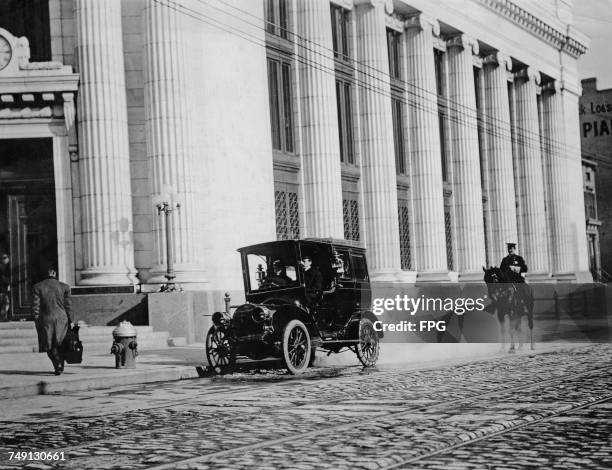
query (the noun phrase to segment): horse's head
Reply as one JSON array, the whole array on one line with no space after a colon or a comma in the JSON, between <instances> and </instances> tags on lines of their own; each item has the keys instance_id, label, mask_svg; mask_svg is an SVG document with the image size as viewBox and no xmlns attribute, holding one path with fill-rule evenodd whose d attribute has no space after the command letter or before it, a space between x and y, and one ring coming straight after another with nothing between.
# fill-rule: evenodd
<instances>
[{"instance_id":1,"label":"horse's head","mask_svg":"<svg viewBox=\"0 0 612 470\"><path fill-rule=\"evenodd\" d=\"M491 266L488 269L483 266L484 276L484 281L488 284L495 283L499 283L503 282L503 277L501 271L499 267Z\"/></svg>"}]
</instances>

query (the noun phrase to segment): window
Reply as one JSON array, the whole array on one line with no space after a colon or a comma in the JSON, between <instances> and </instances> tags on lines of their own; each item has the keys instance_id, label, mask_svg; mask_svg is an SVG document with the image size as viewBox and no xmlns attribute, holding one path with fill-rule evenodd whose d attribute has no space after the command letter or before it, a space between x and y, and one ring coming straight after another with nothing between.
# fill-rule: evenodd
<instances>
[{"instance_id":1,"label":"window","mask_svg":"<svg viewBox=\"0 0 612 470\"><path fill-rule=\"evenodd\" d=\"M338 6L331 4L331 11L332 35L333 42L334 58L347 62L350 57L348 36L349 20L350 12Z\"/></svg>"},{"instance_id":2,"label":"window","mask_svg":"<svg viewBox=\"0 0 612 470\"><path fill-rule=\"evenodd\" d=\"M400 174L407 174L404 138L404 133L402 113L402 101L396 98L392 98L392 116L393 128L394 144L396 168L396 172Z\"/></svg>"},{"instance_id":3,"label":"window","mask_svg":"<svg viewBox=\"0 0 612 470\"><path fill-rule=\"evenodd\" d=\"M343 211L344 233L344 238L347 240L359 241L360 237L359 218L358 201L354 199L343 199Z\"/></svg>"},{"instance_id":4,"label":"window","mask_svg":"<svg viewBox=\"0 0 612 470\"><path fill-rule=\"evenodd\" d=\"M4 28L17 37L26 36L29 41L31 56L30 58L31 62L50 61L52 57L51 52L51 45L49 11L49 0L2 0L0 3L0 27Z\"/></svg>"},{"instance_id":5,"label":"window","mask_svg":"<svg viewBox=\"0 0 612 470\"><path fill-rule=\"evenodd\" d=\"M585 212L587 219L591 219L596 220L597 218L595 195L592 191L584 191Z\"/></svg>"},{"instance_id":6,"label":"window","mask_svg":"<svg viewBox=\"0 0 612 470\"><path fill-rule=\"evenodd\" d=\"M353 136L352 107L351 99L352 91L352 86L350 82L340 79L336 79L336 92L339 136L340 148L340 159L342 163L355 164L355 158Z\"/></svg>"},{"instance_id":7,"label":"window","mask_svg":"<svg viewBox=\"0 0 612 470\"><path fill-rule=\"evenodd\" d=\"M450 208L445 208L445 224L446 244L447 264L450 271L454 270L453 245L453 239L452 224L451 217Z\"/></svg>"},{"instance_id":8,"label":"window","mask_svg":"<svg viewBox=\"0 0 612 470\"><path fill-rule=\"evenodd\" d=\"M276 226L277 240L296 239L300 238L299 215L298 198L297 191L285 190L275 190L275 204Z\"/></svg>"},{"instance_id":9,"label":"window","mask_svg":"<svg viewBox=\"0 0 612 470\"><path fill-rule=\"evenodd\" d=\"M444 57L443 51L438 50L434 50L435 71L436 79L436 86L438 97L438 111L439 125L442 172L443 181L448 181L448 152L446 142L446 122L448 117L445 96L445 82L444 78L445 74Z\"/></svg>"},{"instance_id":10,"label":"window","mask_svg":"<svg viewBox=\"0 0 612 470\"><path fill-rule=\"evenodd\" d=\"M487 164L485 160L485 139L484 116L482 106L484 90L482 86L482 70L475 66L473 69L474 78L475 98L477 117L478 140L479 148L479 156L480 168L481 186L483 195L487 195L487 188L485 183ZM488 236L487 211L485 206L486 202L483 202L483 219L485 251L485 259L487 266L489 265L488 254L489 254L488 245Z\"/></svg>"},{"instance_id":11,"label":"window","mask_svg":"<svg viewBox=\"0 0 612 470\"><path fill-rule=\"evenodd\" d=\"M409 212L408 201L403 200L398 202L399 230L401 265L401 270L411 270L411 256L410 237Z\"/></svg>"},{"instance_id":12,"label":"window","mask_svg":"<svg viewBox=\"0 0 612 470\"><path fill-rule=\"evenodd\" d=\"M387 28L387 41L389 64L389 73L391 78L396 79L401 79L400 54L400 47L401 33Z\"/></svg>"},{"instance_id":13,"label":"window","mask_svg":"<svg viewBox=\"0 0 612 470\"><path fill-rule=\"evenodd\" d=\"M287 4L286 0L265 0L266 24L266 32L279 36L282 38L287 39Z\"/></svg>"},{"instance_id":14,"label":"window","mask_svg":"<svg viewBox=\"0 0 612 470\"><path fill-rule=\"evenodd\" d=\"M351 255L351 259L352 265L354 272L356 280L368 280L367 266L366 265L365 258L361 255Z\"/></svg>"},{"instance_id":15,"label":"window","mask_svg":"<svg viewBox=\"0 0 612 470\"><path fill-rule=\"evenodd\" d=\"M293 112L292 107L291 78L291 65L286 61L268 58L268 73L271 129L273 149L293 154L294 150Z\"/></svg>"}]
</instances>

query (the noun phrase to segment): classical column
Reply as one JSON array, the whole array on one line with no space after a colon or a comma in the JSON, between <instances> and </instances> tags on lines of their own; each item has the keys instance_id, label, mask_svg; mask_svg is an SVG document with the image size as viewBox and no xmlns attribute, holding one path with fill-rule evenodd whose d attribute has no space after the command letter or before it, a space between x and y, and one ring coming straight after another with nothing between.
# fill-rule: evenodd
<instances>
[{"instance_id":1,"label":"classical column","mask_svg":"<svg viewBox=\"0 0 612 470\"><path fill-rule=\"evenodd\" d=\"M406 45L407 55L406 72L410 114L412 175L415 237L414 248L416 267L419 278L437 278L436 273L443 273L448 271L447 267L441 155L437 101L436 81L433 46L433 35L439 35L439 25L437 21L424 15L419 15L406 21Z\"/></svg>"},{"instance_id":2,"label":"classical column","mask_svg":"<svg viewBox=\"0 0 612 470\"><path fill-rule=\"evenodd\" d=\"M78 126L80 141L79 170L82 226L82 250L83 268L79 284L98 285L117 285L134 283L134 270L132 211L127 116L122 39L121 3L114 0L75 0L76 52L80 76L78 103Z\"/></svg>"},{"instance_id":3,"label":"classical column","mask_svg":"<svg viewBox=\"0 0 612 470\"><path fill-rule=\"evenodd\" d=\"M517 217L520 219L519 250L525 259L531 274L542 275L548 272L547 238L546 221L544 202L544 183L543 174L536 87L540 82L540 74L529 67L515 74L515 81L517 112L517 128L516 137L518 144L518 173L515 177L515 185L518 195Z\"/></svg>"},{"instance_id":4,"label":"classical column","mask_svg":"<svg viewBox=\"0 0 612 470\"><path fill-rule=\"evenodd\" d=\"M484 58L483 63L485 93L486 97L484 111L487 138L486 155L488 166L488 233L488 258L492 264L498 264L506 253L506 242L518 242L513 162L512 141L508 87L508 73L512 68L512 61L509 56L497 52Z\"/></svg>"},{"instance_id":5,"label":"classical column","mask_svg":"<svg viewBox=\"0 0 612 470\"><path fill-rule=\"evenodd\" d=\"M570 214L568 210L570 203L569 180L568 175L569 157L565 140L565 122L563 108L562 95L558 80L543 86L542 95L543 129L542 143L547 181L546 195L545 193L548 220L550 249L551 258L550 262L551 271L554 276L573 274L573 258L569 255L573 250L570 229Z\"/></svg>"},{"instance_id":6,"label":"classical column","mask_svg":"<svg viewBox=\"0 0 612 470\"><path fill-rule=\"evenodd\" d=\"M482 267L485 262L485 247L479 150L478 129L473 63L473 54L478 54L478 44L476 40L463 34L450 39L447 43L447 50L449 62L449 99L451 106L452 145L453 179L452 183L456 217L455 222L457 270L461 279L482 279Z\"/></svg>"},{"instance_id":7,"label":"classical column","mask_svg":"<svg viewBox=\"0 0 612 470\"><path fill-rule=\"evenodd\" d=\"M144 41L144 93L146 142L152 186L152 201L176 202L180 204L180 209L172 211L173 223L172 245L177 281L182 282L203 280L203 273L198 264L201 260L200 247L203 237L197 219L196 200L194 196L194 155L192 141L190 111L187 94L188 89L185 76L187 65L185 58L186 46L183 33L181 14L165 5L153 0L147 0L144 9L145 36ZM155 244L153 273L158 275L158 281L163 281L163 273L166 269L167 255L164 217L158 216L157 209L153 207L155 224L154 235Z\"/></svg>"},{"instance_id":8,"label":"classical column","mask_svg":"<svg viewBox=\"0 0 612 470\"><path fill-rule=\"evenodd\" d=\"M380 278L401 271L400 263L396 176L393 138L390 79L386 39L385 4L387 4L387 12L392 13L393 3L380 0L366 0L356 4L355 13L358 42L357 46L359 66L358 78L362 85L360 89L361 137L361 161L364 207L364 221L368 254L368 260L371 271Z\"/></svg>"},{"instance_id":9,"label":"classical column","mask_svg":"<svg viewBox=\"0 0 612 470\"><path fill-rule=\"evenodd\" d=\"M344 238L343 224L342 195L339 141L334 72L333 44L329 1L323 0L297 1L297 34L300 38L298 44L298 57L299 79L302 87L301 98L303 153L303 186L305 205L306 232L308 236Z\"/></svg>"}]
</instances>

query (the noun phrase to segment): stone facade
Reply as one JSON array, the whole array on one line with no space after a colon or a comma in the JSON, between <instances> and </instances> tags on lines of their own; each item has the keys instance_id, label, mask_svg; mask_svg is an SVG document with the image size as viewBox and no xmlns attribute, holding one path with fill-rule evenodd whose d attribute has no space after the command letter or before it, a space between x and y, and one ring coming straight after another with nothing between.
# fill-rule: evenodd
<instances>
[{"instance_id":1,"label":"stone facade","mask_svg":"<svg viewBox=\"0 0 612 470\"><path fill-rule=\"evenodd\" d=\"M612 221L612 154L612 89L598 90L596 78L582 80L583 93L580 99L580 111L581 141L583 156L583 173L585 197L585 210L587 225L590 265L596 276L605 281L612 280Z\"/></svg>"},{"instance_id":2,"label":"stone facade","mask_svg":"<svg viewBox=\"0 0 612 470\"><path fill-rule=\"evenodd\" d=\"M155 206L161 201L181 206L174 214L173 251L179 280L185 289L240 291L243 277L236 248L281 237L312 236L349 238L369 249L373 280L480 280L480 265L500 263L506 241L517 241L538 280L590 280L585 231L577 103L581 92L575 60L586 51L588 39L571 27L571 2L490 0L451 2L423 0L256 0L212 2L149 0L48 0L51 59L72 67L79 80L76 111L77 133L54 148L54 160L64 173L56 176L56 219L71 221L58 227L62 244L57 253L63 279L78 285L139 285L142 291L158 290L166 263L164 224ZM23 129L58 125L58 117L20 120ZM10 75L0 69L0 80L29 81L24 69ZM562 184L568 191L544 191L549 184ZM2 126L1 138L10 138L13 127ZM410 267L399 259L409 253Z\"/></svg>"}]
</instances>

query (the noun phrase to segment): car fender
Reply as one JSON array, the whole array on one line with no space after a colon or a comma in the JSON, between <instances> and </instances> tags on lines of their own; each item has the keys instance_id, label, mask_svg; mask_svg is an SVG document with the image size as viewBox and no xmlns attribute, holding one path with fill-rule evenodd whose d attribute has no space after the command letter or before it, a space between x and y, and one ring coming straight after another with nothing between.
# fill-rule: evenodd
<instances>
[{"instance_id":1,"label":"car fender","mask_svg":"<svg viewBox=\"0 0 612 470\"><path fill-rule=\"evenodd\" d=\"M277 334L281 335L285 327L291 320L296 319L300 320L307 328L311 337L311 339L320 337L319 331L310 313L301 307L294 304L278 306L274 313L272 323L274 330Z\"/></svg>"},{"instance_id":2,"label":"car fender","mask_svg":"<svg viewBox=\"0 0 612 470\"><path fill-rule=\"evenodd\" d=\"M347 323L346 330L349 336L358 337L358 333L359 323L362 318L369 319L373 324L380 319L370 311L366 310L362 310L364 311L359 311L353 314ZM379 338L383 338L384 336L383 331L377 331Z\"/></svg>"}]
</instances>

